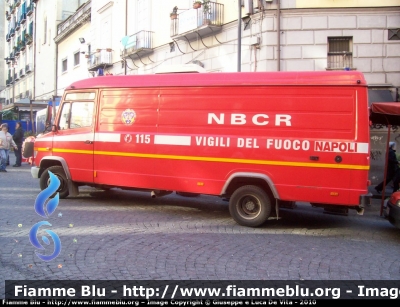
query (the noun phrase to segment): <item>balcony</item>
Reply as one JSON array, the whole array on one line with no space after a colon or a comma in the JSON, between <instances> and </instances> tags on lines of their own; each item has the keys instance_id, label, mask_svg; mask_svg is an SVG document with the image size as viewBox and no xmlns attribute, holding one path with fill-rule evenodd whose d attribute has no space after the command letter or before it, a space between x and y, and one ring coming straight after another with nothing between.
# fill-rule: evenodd
<instances>
[{"instance_id":1,"label":"balcony","mask_svg":"<svg viewBox=\"0 0 400 307\"><path fill-rule=\"evenodd\" d=\"M191 40L199 37L204 37L216 34L217 33L222 30L224 10L224 5L213 2L209 2L207 7L202 6L200 9L190 9L178 14L177 19L171 19L170 32L171 38L179 40Z\"/></svg>"},{"instance_id":2,"label":"balcony","mask_svg":"<svg viewBox=\"0 0 400 307\"><path fill-rule=\"evenodd\" d=\"M23 51L26 49L26 44L25 40L22 40L21 43L20 50Z\"/></svg>"},{"instance_id":3,"label":"balcony","mask_svg":"<svg viewBox=\"0 0 400 307\"><path fill-rule=\"evenodd\" d=\"M21 0L15 0L14 3L15 7L19 7L21 3Z\"/></svg>"},{"instance_id":4,"label":"balcony","mask_svg":"<svg viewBox=\"0 0 400 307\"><path fill-rule=\"evenodd\" d=\"M33 3L29 3L31 4L28 6L27 5L26 11L26 15L29 16L33 13L33 8L34 10Z\"/></svg>"},{"instance_id":5,"label":"balcony","mask_svg":"<svg viewBox=\"0 0 400 307\"><path fill-rule=\"evenodd\" d=\"M26 22L26 13L22 13L20 19L20 23L23 24Z\"/></svg>"},{"instance_id":6,"label":"balcony","mask_svg":"<svg viewBox=\"0 0 400 307\"><path fill-rule=\"evenodd\" d=\"M16 24L15 29L17 32L19 30L21 26L21 22L19 20Z\"/></svg>"},{"instance_id":7,"label":"balcony","mask_svg":"<svg viewBox=\"0 0 400 307\"><path fill-rule=\"evenodd\" d=\"M25 75L25 69L23 68L21 68L20 71L19 75L20 73L20 77L26 76Z\"/></svg>"},{"instance_id":8,"label":"balcony","mask_svg":"<svg viewBox=\"0 0 400 307\"><path fill-rule=\"evenodd\" d=\"M90 54L88 60L87 64L89 72L90 71L96 71L100 68L105 69L113 66L112 59L112 51L101 50L100 51L93 53Z\"/></svg>"},{"instance_id":9,"label":"balcony","mask_svg":"<svg viewBox=\"0 0 400 307\"><path fill-rule=\"evenodd\" d=\"M72 15L63 22L58 25L57 28L57 35L54 39L54 40L57 44L59 42L63 39L70 33L83 24L87 22L90 22L91 18L91 1L89 0L83 5Z\"/></svg>"},{"instance_id":10,"label":"balcony","mask_svg":"<svg viewBox=\"0 0 400 307\"><path fill-rule=\"evenodd\" d=\"M6 40L8 43L11 39L11 38L10 34L6 34Z\"/></svg>"},{"instance_id":11,"label":"balcony","mask_svg":"<svg viewBox=\"0 0 400 307\"><path fill-rule=\"evenodd\" d=\"M16 81L20 79L19 73L18 72L14 74L14 80Z\"/></svg>"},{"instance_id":12,"label":"balcony","mask_svg":"<svg viewBox=\"0 0 400 307\"><path fill-rule=\"evenodd\" d=\"M121 58L125 58L135 54L140 55L138 56L146 55L153 52L153 43L152 45L153 37L153 32L147 31L141 31L133 35L124 37L121 41L125 48L121 52Z\"/></svg>"},{"instance_id":13,"label":"balcony","mask_svg":"<svg viewBox=\"0 0 400 307\"><path fill-rule=\"evenodd\" d=\"M15 31L12 27L12 29L10 29L10 34L9 32L10 36L10 37L14 37L15 35Z\"/></svg>"},{"instance_id":14,"label":"balcony","mask_svg":"<svg viewBox=\"0 0 400 307\"><path fill-rule=\"evenodd\" d=\"M26 33L25 35L26 45L31 45L31 44L33 41L32 36L30 34Z\"/></svg>"},{"instance_id":15,"label":"balcony","mask_svg":"<svg viewBox=\"0 0 400 307\"><path fill-rule=\"evenodd\" d=\"M15 10L15 5L13 4L14 5L10 5L10 13L13 14L14 14Z\"/></svg>"},{"instance_id":16,"label":"balcony","mask_svg":"<svg viewBox=\"0 0 400 307\"><path fill-rule=\"evenodd\" d=\"M14 54L15 56L19 56L20 52L20 46L16 46L15 48L14 46Z\"/></svg>"},{"instance_id":17,"label":"balcony","mask_svg":"<svg viewBox=\"0 0 400 307\"><path fill-rule=\"evenodd\" d=\"M33 68L32 64L30 63L28 64L26 64L25 69L25 73L27 74L31 72L32 72Z\"/></svg>"},{"instance_id":18,"label":"balcony","mask_svg":"<svg viewBox=\"0 0 400 307\"><path fill-rule=\"evenodd\" d=\"M6 19L9 21L11 18L11 12L10 14L7 10L6 13Z\"/></svg>"}]
</instances>

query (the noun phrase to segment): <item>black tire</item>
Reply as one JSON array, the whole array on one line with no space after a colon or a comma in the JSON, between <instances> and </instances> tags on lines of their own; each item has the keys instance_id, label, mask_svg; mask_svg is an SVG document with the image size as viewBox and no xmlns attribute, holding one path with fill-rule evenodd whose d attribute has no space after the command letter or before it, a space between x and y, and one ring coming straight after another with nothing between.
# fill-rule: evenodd
<instances>
[{"instance_id":1,"label":"black tire","mask_svg":"<svg viewBox=\"0 0 400 307\"><path fill-rule=\"evenodd\" d=\"M252 227L256 227L260 226L266 222L269 217L271 213L271 200L265 191L256 186L248 185L239 188L234 192L230 198L229 207L230 214L237 223L243 226Z\"/></svg>"},{"instance_id":2,"label":"black tire","mask_svg":"<svg viewBox=\"0 0 400 307\"><path fill-rule=\"evenodd\" d=\"M60 181L60 186L58 190L57 191L59 194L59 199L63 199L69 196L68 182L67 178L63 169L61 166L52 166L48 168L47 168L42 174L40 178L40 187L42 191L48 187L50 177L48 173L50 170Z\"/></svg>"}]
</instances>

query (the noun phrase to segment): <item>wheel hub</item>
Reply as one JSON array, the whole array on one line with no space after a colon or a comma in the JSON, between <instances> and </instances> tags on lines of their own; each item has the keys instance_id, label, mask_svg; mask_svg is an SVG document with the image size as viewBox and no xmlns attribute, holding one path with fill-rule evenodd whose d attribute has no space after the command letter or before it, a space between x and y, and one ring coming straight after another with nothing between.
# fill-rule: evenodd
<instances>
[{"instance_id":1,"label":"wheel hub","mask_svg":"<svg viewBox=\"0 0 400 307\"><path fill-rule=\"evenodd\" d=\"M252 201L247 201L245 204L245 209L248 211L254 211L254 210L256 206L254 202Z\"/></svg>"}]
</instances>

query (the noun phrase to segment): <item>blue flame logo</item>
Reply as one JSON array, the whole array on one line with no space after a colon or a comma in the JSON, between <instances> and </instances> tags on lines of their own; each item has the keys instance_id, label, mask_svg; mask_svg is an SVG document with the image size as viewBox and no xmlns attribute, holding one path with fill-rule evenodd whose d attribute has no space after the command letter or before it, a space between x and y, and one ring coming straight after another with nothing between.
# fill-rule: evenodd
<instances>
[{"instance_id":1,"label":"blue flame logo","mask_svg":"<svg viewBox=\"0 0 400 307\"><path fill-rule=\"evenodd\" d=\"M46 203L46 200L52 196L58 189L60 185L60 181L53 173L49 171L48 173L50 177L50 183L47 188L40 192L37 197L34 206L36 213L42 217L46 218L50 216L56 209L58 205L59 201L59 193L58 193ZM61 250L61 242L57 234L50 230L44 230L49 234L52 239L54 243L54 252L50 255L45 255L41 254L36 251L36 255L43 261L49 261L54 259L60 254ZM32 245L37 248L43 250L45 249L40 243L37 238L37 234L41 226L45 225L52 226L48 221L42 221L35 224L31 229L29 234L29 238ZM42 236L42 241L47 245L51 244L49 240L46 236Z\"/></svg>"}]
</instances>

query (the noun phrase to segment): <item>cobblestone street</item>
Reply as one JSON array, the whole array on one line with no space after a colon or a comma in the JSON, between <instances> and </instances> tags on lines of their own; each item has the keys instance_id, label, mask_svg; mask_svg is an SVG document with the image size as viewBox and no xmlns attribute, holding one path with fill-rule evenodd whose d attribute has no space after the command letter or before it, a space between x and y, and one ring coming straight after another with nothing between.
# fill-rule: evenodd
<instances>
[{"instance_id":1,"label":"cobblestone street","mask_svg":"<svg viewBox=\"0 0 400 307\"><path fill-rule=\"evenodd\" d=\"M21 168L7 167L8 172L0 175L1 185L0 189L1 225L0 238L1 293L4 298L4 280L98 280L262 280L400 280L400 231L379 215L380 200L374 200L362 217L350 209L348 216L330 215L305 203L298 203L296 209L281 209L282 220L271 220L262 228L248 228L237 225L230 216L227 202L210 196L184 197L174 194L153 200L148 193L117 190L101 191L86 187L81 188L82 193L77 197L60 200L56 210L47 220L53 225L49 228L59 236L62 246L61 254L52 261L44 262L35 255L36 248L29 242L29 232L34 224L45 219L36 214L33 205L40 191L39 182L30 176L30 165L24 162ZM46 249L54 248L49 244Z\"/></svg>"}]
</instances>

